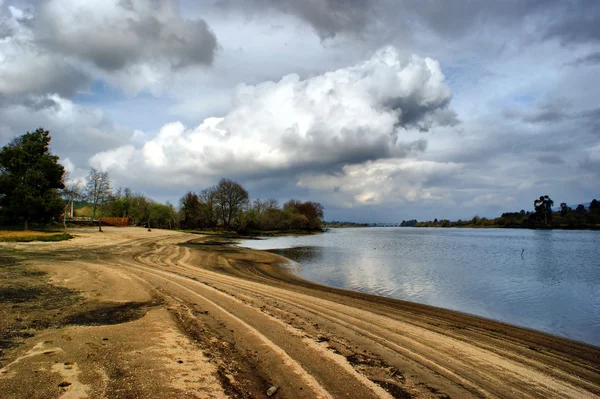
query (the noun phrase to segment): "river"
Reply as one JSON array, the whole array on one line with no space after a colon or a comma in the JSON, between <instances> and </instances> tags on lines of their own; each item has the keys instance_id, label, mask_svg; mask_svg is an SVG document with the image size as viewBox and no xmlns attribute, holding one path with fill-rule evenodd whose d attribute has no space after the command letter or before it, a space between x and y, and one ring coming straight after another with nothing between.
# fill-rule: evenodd
<instances>
[{"instance_id":1,"label":"river","mask_svg":"<svg viewBox=\"0 0 600 399\"><path fill-rule=\"evenodd\" d=\"M309 236L277 237L260 240L244 240L239 245L256 249L269 250L292 260L292 266L296 273L304 278L321 284L442 307L543 331L600 346L600 232L551 230L428 228L350 228L331 230L323 234Z\"/></svg>"}]
</instances>

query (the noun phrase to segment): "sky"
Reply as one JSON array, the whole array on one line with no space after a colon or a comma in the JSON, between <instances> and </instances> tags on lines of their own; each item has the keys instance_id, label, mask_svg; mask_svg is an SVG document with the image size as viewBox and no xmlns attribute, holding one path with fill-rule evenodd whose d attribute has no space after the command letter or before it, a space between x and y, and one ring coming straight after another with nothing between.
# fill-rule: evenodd
<instances>
[{"instance_id":1,"label":"sky","mask_svg":"<svg viewBox=\"0 0 600 399\"><path fill-rule=\"evenodd\" d=\"M326 220L377 222L494 216L507 211L532 210L534 198L547 194L557 203L579 204L600 196L600 2L596 0L507 0L499 2L460 0L179 0L0 0L0 145L41 126L51 131L53 150L73 180L82 179L92 166L109 172L114 187L129 187L160 202L176 202L186 191L200 191L224 177L239 181L254 198L314 200L324 204Z\"/></svg>"}]
</instances>

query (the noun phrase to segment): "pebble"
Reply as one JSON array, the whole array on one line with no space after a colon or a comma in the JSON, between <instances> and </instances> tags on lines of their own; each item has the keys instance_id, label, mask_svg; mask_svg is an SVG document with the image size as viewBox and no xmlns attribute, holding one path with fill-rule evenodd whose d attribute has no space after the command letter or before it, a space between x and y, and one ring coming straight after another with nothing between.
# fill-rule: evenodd
<instances>
[{"instance_id":1,"label":"pebble","mask_svg":"<svg viewBox=\"0 0 600 399\"><path fill-rule=\"evenodd\" d=\"M277 391L278 390L278 386L273 386L269 388L266 393L269 397L274 395Z\"/></svg>"}]
</instances>

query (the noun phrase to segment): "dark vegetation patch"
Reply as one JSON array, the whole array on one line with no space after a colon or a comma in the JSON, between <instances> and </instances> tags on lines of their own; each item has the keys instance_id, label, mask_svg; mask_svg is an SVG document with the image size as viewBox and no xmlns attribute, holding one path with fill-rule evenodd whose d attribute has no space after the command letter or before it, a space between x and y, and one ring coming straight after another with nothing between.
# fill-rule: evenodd
<instances>
[{"instance_id":1,"label":"dark vegetation patch","mask_svg":"<svg viewBox=\"0 0 600 399\"><path fill-rule=\"evenodd\" d=\"M68 240L74 237L70 234L61 233L49 235L45 234L39 234L31 233L33 234L23 235L18 234L12 235L6 235L0 236L0 241L7 242L54 242Z\"/></svg>"},{"instance_id":2,"label":"dark vegetation patch","mask_svg":"<svg viewBox=\"0 0 600 399\"><path fill-rule=\"evenodd\" d=\"M377 384L383 388L395 398L398 399L410 399L414 397L412 394L395 384L390 383L386 381L372 380Z\"/></svg>"},{"instance_id":3,"label":"dark vegetation patch","mask_svg":"<svg viewBox=\"0 0 600 399\"><path fill-rule=\"evenodd\" d=\"M441 392L438 388L433 387L425 383L420 383L416 385L420 385L425 387L425 388L433 394L436 395L435 398L440 399L451 399L451 397L450 396L446 394Z\"/></svg>"},{"instance_id":4,"label":"dark vegetation patch","mask_svg":"<svg viewBox=\"0 0 600 399\"><path fill-rule=\"evenodd\" d=\"M48 276L44 272L32 268L25 265L17 259L16 253L12 255L0 255L0 350L16 346L25 339L33 336L36 330L52 326L60 320L57 316L61 309L73 307L81 300L80 296L75 292L62 287L55 286L48 283Z\"/></svg>"},{"instance_id":5,"label":"dark vegetation patch","mask_svg":"<svg viewBox=\"0 0 600 399\"><path fill-rule=\"evenodd\" d=\"M26 302L38 298L40 295L42 290L38 288L16 287L2 287L0 290L0 302L5 303L17 303Z\"/></svg>"},{"instance_id":6,"label":"dark vegetation patch","mask_svg":"<svg viewBox=\"0 0 600 399\"><path fill-rule=\"evenodd\" d=\"M131 302L122 304L100 304L96 307L65 317L64 324L83 325L90 326L119 324L139 319L145 315L156 304L141 302Z\"/></svg>"},{"instance_id":7,"label":"dark vegetation patch","mask_svg":"<svg viewBox=\"0 0 600 399\"><path fill-rule=\"evenodd\" d=\"M58 328L69 325L95 325L118 324L141 318L156 303L111 303L87 300L76 291L63 287L50 284L48 274L25 264L18 259L20 253L0 254L0 368L7 360L8 350L16 347L23 343L25 339L35 336L38 331L49 328ZM32 259L38 255L27 256Z\"/></svg>"}]
</instances>

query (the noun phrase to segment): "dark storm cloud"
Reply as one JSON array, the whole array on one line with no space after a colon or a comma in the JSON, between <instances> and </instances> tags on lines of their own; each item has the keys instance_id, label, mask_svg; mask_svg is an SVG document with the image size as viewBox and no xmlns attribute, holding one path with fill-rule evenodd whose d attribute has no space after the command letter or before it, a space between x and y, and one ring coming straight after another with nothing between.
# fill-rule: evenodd
<instances>
[{"instance_id":1,"label":"dark storm cloud","mask_svg":"<svg viewBox=\"0 0 600 399\"><path fill-rule=\"evenodd\" d=\"M562 6L559 13L553 15L553 19L548 26L545 36L547 38L558 38L563 44L592 42L596 42L600 41L600 2L593 0L577 0L568 2L562 2Z\"/></svg>"},{"instance_id":2,"label":"dark storm cloud","mask_svg":"<svg viewBox=\"0 0 600 399\"><path fill-rule=\"evenodd\" d=\"M600 64L600 52L595 52L579 58L569 64L570 65L593 65Z\"/></svg>"},{"instance_id":3,"label":"dark storm cloud","mask_svg":"<svg viewBox=\"0 0 600 399\"><path fill-rule=\"evenodd\" d=\"M141 63L165 62L175 68L193 65L208 65L212 63L217 46L217 39L204 20L185 20L181 18L176 3L171 0L162 0L150 2L139 0L123 0L119 2L111 1L108 7L99 0L82 3L72 0L63 1L51 0L42 4L36 23L40 43L56 52L93 62L98 67L108 71L120 70L132 64Z\"/></svg>"},{"instance_id":4,"label":"dark storm cloud","mask_svg":"<svg viewBox=\"0 0 600 399\"><path fill-rule=\"evenodd\" d=\"M540 163L553 165L554 164L564 164L565 162L561 157L556 154L545 154L547 155L542 155L537 158L537 159Z\"/></svg>"},{"instance_id":5,"label":"dark storm cloud","mask_svg":"<svg viewBox=\"0 0 600 399\"><path fill-rule=\"evenodd\" d=\"M52 136L52 148L54 152L82 166L86 165L89 158L97 152L121 145L128 141L130 137L130 132L120 128L113 123L108 116L98 109L90 109L80 106L58 96L37 96L23 97L18 104L14 100L0 103L0 143L4 143L14 137L36 129L41 126L50 131Z\"/></svg>"},{"instance_id":6,"label":"dark storm cloud","mask_svg":"<svg viewBox=\"0 0 600 399\"><path fill-rule=\"evenodd\" d=\"M593 159L587 156L584 160L579 163L580 168L592 174L600 177L600 159Z\"/></svg>"},{"instance_id":7,"label":"dark storm cloud","mask_svg":"<svg viewBox=\"0 0 600 399\"><path fill-rule=\"evenodd\" d=\"M458 36L468 33L475 24L485 24L495 20L501 22L517 23L523 18L544 8L552 7L551 1L543 0L510 0L498 2L474 2L470 0L456 0L441 2L434 0L413 0L397 1L392 0L388 1L374 1L373 4L377 4L382 6L378 16L389 21L395 20L399 24L405 24L417 29L428 28L444 36Z\"/></svg>"},{"instance_id":8,"label":"dark storm cloud","mask_svg":"<svg viewBox=\"0 0 600 399\"><path fill-rule=\"evenodd\" d=\"M47 97L26 97L22 103L22 105L29 108L34 111L38 111L50 108L54 110L55 112L60 111L61 107L59 103L54 99Z\"/></svg>"},{"instance_id":9,"label":"dark storm cloud","mask_svg":"<svg viewBox=\"0 0 600 399\"><path fill-rule=\"evenodd\" d=\"M549 102L524 110L508 109L502 113L508 119L513 119L530 124L554 124L560 122L569 122L577 124L579 126L597 126L600 122L600 107L584 110L573 110L566 99L562 99Z\"/></svg>"},{"instance_id":10,"label":"dark storm cloud","mask_svg":"<svg viewBox=\"0 0 600 399\"><path fill-rule=\"evenodd\" d=\"M33 18L30 14L12 9L5 4L0 4L0 36L3 36L0 42L0 105L8 103L11 99L16 103L22 103L26 99L51 93L67 97L74 95L79 89L84 88L90 83L89 75L72 65L62 57L38 47L31 41L31 32L28 25Z\"/></svg>"},{"instance_id":11,"label":"dark storm cloud","mask_svg":"<svg viewBox=\"0 0 600 399\"><path fill-rule=\"evenodd\" d=\"M550 123L557 122L570 117L570 115L563 105L554 103L545 104L536 109L529 113L522 115L522 121L528 123Z\"/></svg>"},{"instance_id":12,"label":"dark storm cloud","mask_svg":"<svg viewBox=\"0 0 600 399\"><path fill-rule=\"evenodd\" d=\"M216 3L225 8L231 8L242 9L249 13L255 13L262 9L270 9L293 15L307 22L315 31L321 39L331 38L341 33L357 33L364 29L369 19L371 0L311 0L307 1L287 0L221 0Z\"/></svg>"},{"instance_id":13,"label":"dark storm cloud","mask_svg":"<svg viewBox=\"0 0 600 399\"><path fill-rule=\"evenodd\" d=\"M13 103L22 103L33 96L42 96L48 94L57 94L66 98L74 96L79 90L87 88L91 83L91 77L86 73L56 58L37 53L24 52L15 57L13 65L3 70L0 79L0 96L6 101L11 98Z\"/></svg>"},{"instance_id":14,"label":"dark storm cloud","mask_svg":"<svg viewBox=\"0 0 600 399\"><path fill-rule=\"evenodd\" d=\"M385 32L394 35L404 31L408 34L427 29L445 38L456 38L469 34L476 26L485 29L496 27L512 27L514 32L521 32L522 38L528 37L532 40L558 38L562 43L596 41L600 39L600 3L595 0L576 0L567 2L556 0L509 0L497 2L474 2L470 0L455 0L442 2L434 0L317 0L306 1L286 0L219 0L217 4L225 8L243 10L248 13L258 13L262 9L269 9L295 16L306 21L323 40L341 34L359 35L367 31L378 37L385 37ZM524 22L534 23L536 27L533 31L524 31Z\"/></svg>"}]
</instances>

